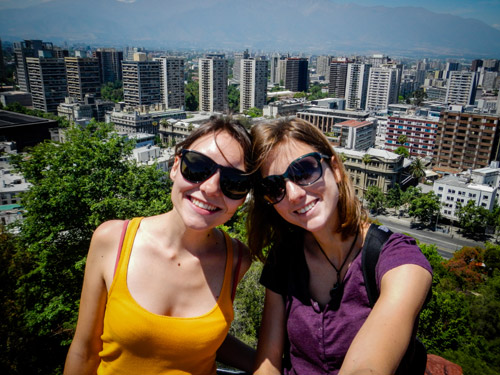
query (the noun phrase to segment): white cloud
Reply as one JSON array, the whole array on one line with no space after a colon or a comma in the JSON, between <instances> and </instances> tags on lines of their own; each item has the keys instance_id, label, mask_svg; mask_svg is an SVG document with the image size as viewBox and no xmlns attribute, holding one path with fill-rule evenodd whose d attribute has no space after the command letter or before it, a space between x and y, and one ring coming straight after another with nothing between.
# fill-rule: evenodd
<instances>
[{"instance_id":1,"label":"white cloud","mask_svg":"<svg viewBox=\"0 0 500 375\"><path fill-rule=\"evenodd\" d=\"M126 3L133 3L137 1L135 0L117 0L115 1Z\"/></svg>"},{"instance_id":2,"label":"white cloud","mask_svg":"<svg viewBox=\"0 0 500 375\"><path fill-rule=\"evenodd\" d=\"M491 25L493 28L497 28L496 29L500 30L500 24L493 24Z\"/></svg>"}]
</instances>

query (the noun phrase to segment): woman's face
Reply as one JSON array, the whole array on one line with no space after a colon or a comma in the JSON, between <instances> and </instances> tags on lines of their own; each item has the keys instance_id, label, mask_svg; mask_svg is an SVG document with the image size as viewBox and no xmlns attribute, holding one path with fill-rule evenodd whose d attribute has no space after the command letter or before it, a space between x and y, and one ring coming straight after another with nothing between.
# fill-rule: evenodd
<instances>
[{"instance_id":1,"label":"woman's face","mask_svg":"<svg viewBox=\"0 0 500 375\"><path fill-rule=\"evenodd\" d=\"M196 230L206 230L224 223L229 220L244 201L244 197L240 199L230 199L221 191L220 182L220 169L204 181L197 183L190 182L184 178L180 170L181 158L176 156L170 175L173 182L171 197L174 208L178 213L187 227ZM189 150L194 150L208 157L221 166L230 167L245 171L243 150L239 143L227 132L209 133L198 139L189 146Z\"/></svg>"},{"instance_id":2,"label":"woman's face","mask_svg":"<svg viewBox=\"0 0 500 375\"><path fill-rule=\"evenodd\" d=\"M283 199L273 207L286 221L309 231L314 232L327 228L335 228L338 220L337 207L339 196L337 181L341 181L339 170L330 168L334 159L322 159L321 164L323 172L322 177L310 185L306 186L301 186L287 179L286 184L286 193ZM302 156L318 150L302 142L290 139L274 148L260 170L263 178L272 175L282 175L293 161Z\"/></svg>"}]
</instances>

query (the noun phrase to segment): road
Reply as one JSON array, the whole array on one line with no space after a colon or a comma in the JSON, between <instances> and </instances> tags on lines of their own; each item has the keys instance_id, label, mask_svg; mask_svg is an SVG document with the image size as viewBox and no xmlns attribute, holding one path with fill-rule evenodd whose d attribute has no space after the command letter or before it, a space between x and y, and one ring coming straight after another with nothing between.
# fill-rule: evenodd
<instances>
[{"instance_id":1,"label":"road","mask_svg":"<svg viewBox=\"0 0 500 375\"><path fill-rule=\"evenodd\" d=\"M459 250L464 246L470 246L474 247L477 246L484 247L484 243L474 241L462 238L461 236L454 234L452 235L439 232L435 232L427 229L422 229L410 228L410 221L407 219L401 219L391 216L386 216L378 215L372 218L379 221L395 232L406 233L424 243L437 245L438 253L446 259L450 259L455 251Z\"/></svg>"}]
</instances>

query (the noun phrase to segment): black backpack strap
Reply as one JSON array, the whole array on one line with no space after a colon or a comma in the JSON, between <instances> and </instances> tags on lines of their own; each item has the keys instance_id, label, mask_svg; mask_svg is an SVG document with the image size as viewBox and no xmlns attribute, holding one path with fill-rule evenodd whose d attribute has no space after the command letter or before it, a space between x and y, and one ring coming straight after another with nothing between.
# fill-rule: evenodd
<instances>
[{"instance_id":1,"label":"black backpack strap","mask_svg":"<svg viewBox=\"0 0 500 375\"><path fill-rule=\"evenodd\" d=\"M365 285L371 308L373 307L379 296L379 291L376 282L376 267L381 249L385 243L393 233L386 226L379 226L375 224L371 224L365 239L365 242L362 251L362 268Z\"/></svg>"}]
</instances>

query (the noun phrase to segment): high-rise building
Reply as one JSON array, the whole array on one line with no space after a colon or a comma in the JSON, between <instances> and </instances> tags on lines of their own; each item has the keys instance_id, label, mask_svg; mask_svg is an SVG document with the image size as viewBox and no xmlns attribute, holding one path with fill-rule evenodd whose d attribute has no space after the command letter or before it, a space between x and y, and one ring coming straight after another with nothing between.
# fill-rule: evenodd
<instances>
[{"instance_id":1,"label":"high-rise building","mask_svg":"<svg viewBox=\"0 0 500 375\"><path fill-rule=\"evenodd\" d=\"M476 89L476 73L467 71L451 71L447 84L446 98L445 102L449 104L463 105L463 106L475 103L474 102Z\"/></svg>"},{"instance_id":2,"label":"high-rise building","mask_svg":"<svg viewBox=\"0 0 500 375\"><path fill-rule=\"evenodd\" d=\"M20 91L31 92L26 58L31 57L39 58L40 57L49 58L53 57L52 53L53 49L52 43L45 43L40 40L24 40L23 42L14 42L14 52L16 68L17 79Z\"/></svg>"},{"instance_id":3,"label":"high-rise building","mask_svg":"<svg viewBox=\"0 0 500 375\"><path fill-rule=\"evenodd\" d=\"M199 103L201 111L210 112L217 112L226 113L228 110L228 85L227 81L228 63L224 55L207 55L199 60Z\"/></svg>"},{"instance_id":4,"label":"high-rise building","mask_svg":"<svg viewBox=\"0 0 500 375\"><path fill-rule=\"evenodd\" d=\"M122 68L124 100L127 105L134 106L149 105L159 103L161 102L160 79L160 63L157 61L122 61Z\"/></svg>"},{"instance_id":5,"label":"high-rise building","mask_svg":"<svg viewBox=\"0 0 500 375\"><path fill-rule=\"evenodd\" d=\"M274 85L278 85L280 84L279 71L279 63L281 59L279 54L274 54L271 58L271 73L270 82Z\"/></svg>"},{"instance_id":6,"label":"high-rise building","mask_svg":"<svg viewBox=\"0 0 500 375\"><path fill-rule=\"evenodd\" d=\"M370 66L369 64L350 63L352 64L348 64L347 73L345 97L346 101L346 108L356 110L366 108L366 102L368 85Z\"/></svg>"},{"instance_id":7,"label":"high-rise building","mask_svg":"<svg viewBox=\"0 0 500 375\"><path fill-rule=\"evenodd\" d=\"M234 54L233 75L233 79L238 80L239 82L241 75L241 60L246 59L250 58L249 57L248 49L243 52L237 52Z\"/></svg>"},{"instance_id":8,"label":"high-rise building","mask_svg":"<svg viewBox=\"0 0 500 375\"><path fill-rule=\"evenodd\" d=\"M473 60L471 64L471 70L472 72L476 72L479 68L483 66L483 60L477 59L475 60Z\"/></svg>"},{"instance_id":9,"label":"high-rise building","mask_svg":"<svg viewBox=\"0 0 500 375\"><path fill-rule=\"evenodd\" d=\"M33 108L46 112L57 113L57 108L60 103L64 102L67 92L67 86L66 71L64 59L60 58L43 58L27 57L25 61L31 90L33 104Z\"/></svg>"},{"instance_id":10,"label":"high-rise building","mask_svg":"<svg viewBox=\"0 0 500 375\"><path fill-rule=\"evenodd\" d=\"M2 42L0 38L0 86L1 86L5 79L5 68L3 55Z\"/></svg>"},{"instance_id":11,"label":"high-rise building","mask_svg":"<svg viewBox=\"0 0 500 375\"><path fill-rule=\"evenodd\" d=\"M450 77L451 73L451 72L458 71L460 67L460 63L454 62L447 62L443 73L443 78L447 79Z\"/></svg>"},{"instance_id":12,"label":"high-rise building","mask_svg":"<svg viewBox=\"0 0 500 375\"><path fill-rule=\"evenodd\" d=\"M453 111L445 111L440 114L439 124L434 153L434 159L436 167L443 167L452 168L459 171L463 170L487 167L491 161L500 161L499 124L499 117L494 115L483 115L475 113L465 113Z\"/></svg>"},{"instance_id":13,"label":"high-rise building","mask_svg":"<svg viewBox=\"0 0 500 375\"><path fill-rule=\"evenodd\" d=\"M324 76L326 81L328 81L330 76L330 65L332 60L332 56L319 56L317 57L316 66L316 73L320 76Z\"/></svg>"},{"instance_id":14,"label":"high-rise building","mask_svg":"<svg viewBox=\"0 0 500 375\"><path fill-rule=\"evenodd\" d=\"M349 60L345 59L332 60L330 64L330 69L328 90L330 97L343 98L345 97L346 84L348 66Z\"/></svg>"},{"instance_id":15,"label":"high-rise building","mask_svg":"<svg viewBox=\"0 0 500 375\"><path fill-rule=\"evenodd\" d=\"M243 112L253 107L262 109L266 103L267 89L267 79L268 61L260 59L242 59L241 64L240 93L240 112Z\"/></svg>"},{"instance_id":16,"label":"high-rise building","mask_svg":"<svg viewBox=\"0 0 500 375\"><path fill-rule=\"evenodd\" d=\"M385 66L380 67L372 67L370 70L368 84L367 95L366 110L377 110L386 109L389 104L398 103L398 69L392 66L391 67Z\"/></svg>"},{"instance_id":17,"label":"high-rise building","mask_svg":"<svg viewBox=\"0 0 500 375\"><path fill-rule=\"evenodd\" d=\"M93 51L93 57L97 58L99 62L101 81L103 83L121 81L122 79L122 72L121 63L123 60L123 51L117 51L113 48L99 48L95 51Z\"/></svg>"},{"instance_id":18,"label":"high-rise building","mask_svg":"<svg viewBox=\"0 0 500 375\"><path fill-rule=\"evenodd\" d=\"M160 76L161 80L160 84L161 92L161 101L165 104L166 108L184 108L185 104L184 79L184 65L185 61L184 58L176 57L161 57L154 60L161 62Z\"/></svg>"},{"instance_id":19,"label":"high-rise building","mask_svg":"<svg viewBox=\"0 0 500 375\"><path fill-rule=\"evenodd\" d=\"M487 59L483 61L483 67L488 71L499 71L500 61L496 59Z\"/></svg>"},{"instance_id":20,"label":"high-rise building","mask_svg":"<svg viewBox=\"0 0 500 375\"><path fill-rule=\"evenodd\" d=\"M98 58L92 58L66 57L64 58L66 69L68 92L68 96L74 98L80 102L83 102L86 94L92 94L96 99L100 97L101 80L100 78Z\"/></svg>"},{"instance_id":21,"label":"high-rise building","mask_svg":"<svg viewBox=\"0 0 500 375\"><path fill-rule=\"evenodd\" d=\"M298 92L307 92L309 83L308 62L308 58L287 58L285 61L285 79L284 81L286 89L291 91Z\"/></svg>"}]
</instances>

